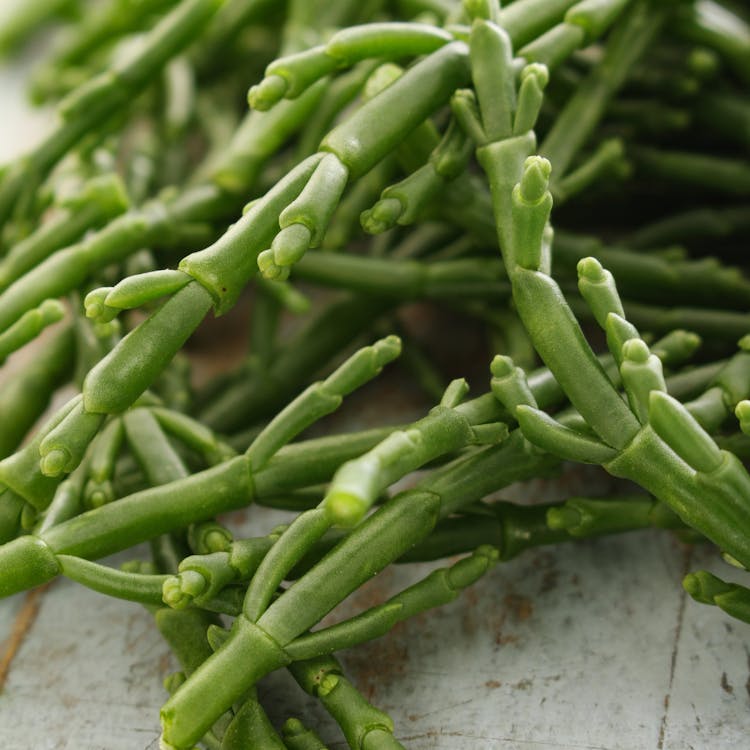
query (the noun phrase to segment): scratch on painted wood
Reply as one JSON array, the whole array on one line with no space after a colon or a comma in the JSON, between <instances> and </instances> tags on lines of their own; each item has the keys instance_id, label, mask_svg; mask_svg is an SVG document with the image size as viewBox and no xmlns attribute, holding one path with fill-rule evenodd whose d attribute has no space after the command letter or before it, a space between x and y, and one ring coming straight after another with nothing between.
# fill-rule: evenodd
<instances>
[{"instance_id":1,"label":"scratch on painted wood","mask_svg":"<svg viewBox=\"0 0 750 750\"><path fill-rule=\"evenodd\" d=\"M0 648L0 693L3 690L8 678L13 661L24 640L29 633L38 615L42 597L50 585L46 584L27 593L22 606L15 619L9 636Z\"/></svg>"}]
</instances>

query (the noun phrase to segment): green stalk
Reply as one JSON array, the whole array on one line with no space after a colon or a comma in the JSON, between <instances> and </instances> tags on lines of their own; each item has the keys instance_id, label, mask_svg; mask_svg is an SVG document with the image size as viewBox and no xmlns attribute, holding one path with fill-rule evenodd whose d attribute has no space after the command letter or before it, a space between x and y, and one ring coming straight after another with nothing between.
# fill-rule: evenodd
<instances>
[{"instance_id":1,"label":"green stalk","mask_svg":"<svg viewBox=\"0 0 750 750\"><path fill-rule=\"evenodd\" d=\"M150 84L155 73L162 69L169 60L183 50L194 39L221 4L221 0L184 0L157 25L144 41L137 54L96 77L74 91L60 105L61 123L43 142L28 154L12 164L0 180L0 226L6 223L20 199L35 190L61 158L86 135L123 109L143 90Z\"/></svg>"},{"instance_id":2,"label":"green stalk","mask_svg":"<svg viewBox=\"0 0 750 750\"><path fill-rule=\"evenodd\" d=\"M541 155L547 157L554 166L556 180L560 179L569 169L575 156L600 122L611 99L624 82L633 65L640 59L653 41L670 14L670 4L666 2L656 6L648 0L636 0L623 19L615 28L607 44L604 58L579 87L562 112L556 117L555 122L540 148Z\"/></svg>"}]
</instances>

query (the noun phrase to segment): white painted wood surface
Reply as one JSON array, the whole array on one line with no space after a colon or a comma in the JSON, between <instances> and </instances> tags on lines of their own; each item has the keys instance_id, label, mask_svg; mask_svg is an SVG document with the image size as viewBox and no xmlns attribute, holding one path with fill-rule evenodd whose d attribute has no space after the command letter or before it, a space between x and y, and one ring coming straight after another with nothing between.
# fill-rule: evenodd
<instances>
[{"instance_id":1,"label":"white painted wood surface","mask_svg":"<svg viewBox=\"0 0 750 750\"><path fill-rule=\"evenodd\" d=\"M384 638L341 656L349 675L374 704L392 714L401 743L412 750L575 750L646 750L709 750L747 747L750 734L750 679L747 628L714 609L697 605L681 591L680 580L687 570L705 566L726 576L727 569L708 548L688 550L667 533L639 532L630 535L532 551L497 568L453 604L406 622ZM175 666L148 613L138 605L107 599L65 580L58 580L42 595L39 613L14 661L0 704L0 746L8 750L144 750L158 747L158 708L166 697L160 682ZM346 746L332 721L282 672L264 680L260 695L276 723L294 715L317 727L331 750L343 750ZM351 612L372 604L424 574L429 566L421 565L386 571L344 608ZM0 639L9 631L26 597L21 595L0 603Z\"/></svg>"},{"instance_id":2,"label":"white painted wood surface","mask_svg":"<svg viewBox=\"0 0 750 750\"><path fill-rule=\"evenodd\" d=\"M641 532L620 537L533 551L500 566L452 605L407 622L379 641L341 656L352 678L374 704L388 711L395 721L397 737L411 750L717 750L750 747L750 630L715 609L694 604L679 586L686 571L704 566L728 578L733 575L710 548L687 549L667 533ZM39 610L13 662L0 703L0 749L9 750L144 750L158 747L158 709L166 697L160 682L175 667L145 608L105 598L65 580L57 580L39 598ZM302 693L283 672L264 680L260 693L277 725L291 714L317 727L332 750L346 748L340 734L311 698ZM0 157L6 158L36 138L44 123L22 109L18 69L0 69ZM425 573L426 565L387 571L345 607L350 612L371 604ZM0 652L26 601L27 594L0 601ZM276 524L278 516L248 512L248 533L260 533ZM541 485L534 483L514 494L536 495Z\"/></svg>"}]
</instances>

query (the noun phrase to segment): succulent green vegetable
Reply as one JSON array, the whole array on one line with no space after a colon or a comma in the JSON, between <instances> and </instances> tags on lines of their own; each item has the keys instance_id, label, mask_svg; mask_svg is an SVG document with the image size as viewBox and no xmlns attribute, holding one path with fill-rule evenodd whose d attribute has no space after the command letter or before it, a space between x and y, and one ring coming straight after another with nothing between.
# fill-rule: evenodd
<instances>
[{"instance_id":1,"label":"succulent green vegetable","mask_svg":"<svg viewBox=\"0 0 750 750\"><path fill-rule=\"evenodd\" d=\"M48 1L19 11L0 32L0 53L9 54L43 21L68 20L66 29L33 78L36 99L58 100L59 123L39 145L0 170L0 597L66 577L98 592L147 606L180 663L160 714L163 750L266 748L320 750L337 741L318 733L302 708L280 727L258 681L282 667L334 720L352 750L402 749L403 730L347 677L335 654L383 636L402 621L451 602L500 564L532 548L651 528L674 531L683 541L709 543L731 564L750 570L750 476L744 464L750 427L750 282L738 247L748 229L750 21L736 3L707 0L445 0L271 3L266 0L108 0L94 11L76 2ZM567 471L564 461L599 466L612 477L607 497L574 496L557 502L509 503L496 495L511 484ZM332 624L327 615L390 564L436 560L431 573ZM749 589L702 570L682 581L690 597L750 623ZM200 376L201 339L244 320L230 340L247 345L235 359ZM288 510L285 523L241 533L231 512L258 505ZM98 560L149 541L154 560L115 568ZM332 420L339 409L354 430ZM421 386L427 396L403 406ZM401 405L388 422L388 401Z\"/></svg>"}]
</instances>

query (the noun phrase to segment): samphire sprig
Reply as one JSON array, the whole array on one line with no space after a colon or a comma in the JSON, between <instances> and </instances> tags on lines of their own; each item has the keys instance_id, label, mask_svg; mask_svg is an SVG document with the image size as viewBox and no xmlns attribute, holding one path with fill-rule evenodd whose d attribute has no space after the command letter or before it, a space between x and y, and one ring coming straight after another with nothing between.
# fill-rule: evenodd
<instances>
[{"instance_id":1,"label":"samphire sprig","mask_svg":"<svg viewBox=\"0 0 750 750\"><path fill-rule=\"evenodd\" d=\"M555 281L549 276L548 249L551 231L548 226L552 200L548 189L551 163L540 156L528 156L534 145L533 133L515 137L510 126L514 110L513 83L508 66L498 67L499 87L511 91L502 105L477 86L480 121L475 124L485 135L477 155L489 178L500 245L513 290L517 310L535 346L594 436L566 426L540 411L528 394L503 391L498 395L518 418L523 433L534 443L565 458L600 463L615 475L633 479L673 507L680 517L745 565L750 563L747 535L750 507L745 489L750 487L750 478L736 457L720 450L681 404L667 395L661 365L626 318L611 275L593 257L579 261L579 290L607 335L608 346L618 364L629 404L625 404L590 349ZM499 29L476 25L476 48L490 37L495 45L497 60L510 58L508 40ZM648 3L635 4L620 30L639 27L649 10ZM477 71L484 71L487 61L478 57ZM616 49L619 37L610 42Z\"/></svg>"},{"instance_id":2,"label":"samphire sprig","mask_svg":"<svg viewBox=\"0 0 750 750\"><path fill-rule=\"evenodd\" d=\"M31 84L37 97L60 101L61 122L41 145L0 172L0 361L0 517L0 596L65 576L98 592L146 605L179 661L162 712L162 748L325 748L305 704L281 717L255 683L282 667L333 717L353 750L402 748L403 729L347 679L335 653L381 637L406 619L454 600L483 577L490 592L498 563L535 548L647 528L670 529L686 542L710 541L736 566L750 564L750 479L741 461L750 425L748 284L739 247L748 227L745 83L748 79L747 18L714 0L684 3L631 0L431 0L403 1L143 0L135 10L111 0L75 20L79 3L45 0L22 12L0 42L22 41L33 21L68 13L67 34ZM644 487L641 494L613 479L606 497L575 496L556 502L511 503L497 498L509 484L566 472L563 460L593 464ZM691 597L748 621L748 590L732 576L696 571L682 582ZM337 619L323 619L381 570L413 561L435 561L430 571ZM201 374L203 330L217 340L247 313L236 363ZM99 558L148 541L154 560L110 567ZM265 523L262 505L289 511L283 522ZM412 376L430 396L412 400ZM242 531L230 513L238 508L249 518ZM599 327L607 352L591 348ZM349 412L357 429L339 426Z\"/></svg>"}]
</instances>

